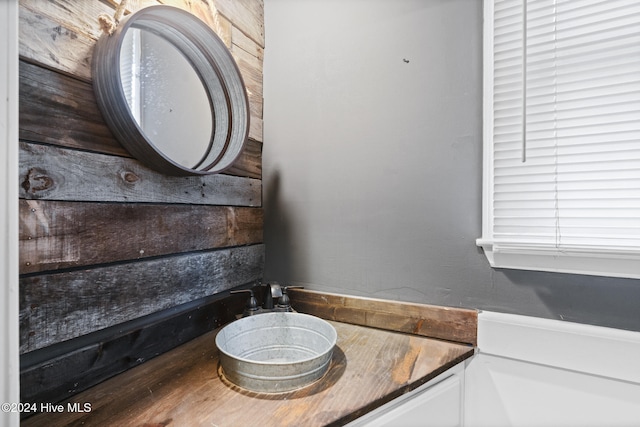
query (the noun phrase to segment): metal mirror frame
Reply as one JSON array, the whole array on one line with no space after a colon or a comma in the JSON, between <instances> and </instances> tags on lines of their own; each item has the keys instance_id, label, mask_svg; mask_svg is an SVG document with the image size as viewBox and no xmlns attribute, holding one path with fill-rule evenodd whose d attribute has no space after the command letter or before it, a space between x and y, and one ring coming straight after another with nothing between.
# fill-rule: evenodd
<instances>
[{"instance_id":1,"label":"metal mirror frame","mask_svg":"<svg viewBox=\"0 0 640 427\"><path fill-rule=\"evenodd\" d=\"M157 5L141 9L122 20L112 34L103 34L95 45L92 62L93 87L98 106L108 126L116 138L135 158L156 171L171 175L182 176L218 173L231 167L246 145L249 131L249 104L245 86L237 65L225 44L208 25L190 13L172 6ZM192 65L207 91L213 117L213 131L208 151L196 169L184 167L163 154L145 134L133 116L126 99L122 83L120 68L120 54L125 33L131 27L150 31L162 37L179 50Z\"/></svg>"}]
</instances>

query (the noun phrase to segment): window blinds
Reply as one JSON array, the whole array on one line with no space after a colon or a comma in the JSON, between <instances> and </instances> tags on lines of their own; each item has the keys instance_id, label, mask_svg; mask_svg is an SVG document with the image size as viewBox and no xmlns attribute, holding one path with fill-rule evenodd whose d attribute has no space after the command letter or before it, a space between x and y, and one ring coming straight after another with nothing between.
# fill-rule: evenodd
<instances>
[{"instance_id":1,"label":"window blinds","mask_svg":"<svg viewBox=\"0 0 640 427\"><path fill-rule=\"evenodd\" d=\"M484 211L489 218L480 243L496 257L501 253L540 255L545 253L552 257L535 261L541 270L564 271L551 263L564 256L586 256L587 260L575 261L566 271L599 274L599 266L587 265L603 254L605 258L638 260L638 267L626 266L603 274L630 277L640 271L640 215L640 1L633 0L486 0L491 3L490 30L485 32L485 49L489 47L491 60L485 63L485 73L489 73L489 103L485 98L485 125L491 148L489 158L490 177L484 184L490 186L490 209ZM525 264L522 257L506 263ZM505 267L527 268L518 264Z\"/></svg>"},{"instance_id":2,"label":"window blinds","mask_svg":"<svg viewBox=\"0 0 640 427\"><path fill-rule=\"evenodd\" d=\"M120 58L120 72L122 87L131 112L137 122L141 124L140 73L140 66L141 36L142 32L138 29L133 28L126 33L121 45Z\"/></svg>"}]
</instances>

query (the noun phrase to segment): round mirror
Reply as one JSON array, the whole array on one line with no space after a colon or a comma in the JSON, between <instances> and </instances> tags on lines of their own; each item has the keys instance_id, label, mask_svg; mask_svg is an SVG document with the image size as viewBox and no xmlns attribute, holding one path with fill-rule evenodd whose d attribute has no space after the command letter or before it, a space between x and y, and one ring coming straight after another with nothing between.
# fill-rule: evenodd
<instances>
[{"instance_id":1,"label":"round mirror","mask_svg":"<svg viewBox=\"0 0 640 427\"><path fill-rule=\"evenodd\" d=\"M121 22L113 34L102 36L96 44L93 59L94 90L99 107L107 123L118 140L134 157L155 170L172 175L206 174L220 172L231 166L244 147L248 135L249 121L248 101L243 81L236 64L225 45L207 25L191 14L172 6L152 6L134 13Z\"/></svg>"}]
</instances>

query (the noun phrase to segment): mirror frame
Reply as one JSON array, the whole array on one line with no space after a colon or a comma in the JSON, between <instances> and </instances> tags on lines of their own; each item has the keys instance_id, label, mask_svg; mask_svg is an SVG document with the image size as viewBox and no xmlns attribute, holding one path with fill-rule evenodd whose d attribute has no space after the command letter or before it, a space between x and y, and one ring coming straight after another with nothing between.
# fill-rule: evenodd
<instances>
[{"instance_id":1,"label":"mirror frame","mask_svg":"<svg viewBox=\"0 0 640 427\"><path fill-rule=\"evenodd\" d=\"M246 145L249 131L249 103L245 85L237 65L225 44L208 25L192 14L173 6L158 5L141 9L123 19L112 34L103 34L95 45L92 62L93 88L99 108L105 121L116 138L133 157L156 171L175 176L202 175L222 172L232 166ZM120 54L125 32L132 27L150 31L168 41L184 55L199 76L207 93L213 117L213 130L208 150L196 169L183 166L163 154L145 134L133 116L124 93L120 69Z\"/></svg>"}]
</instances>

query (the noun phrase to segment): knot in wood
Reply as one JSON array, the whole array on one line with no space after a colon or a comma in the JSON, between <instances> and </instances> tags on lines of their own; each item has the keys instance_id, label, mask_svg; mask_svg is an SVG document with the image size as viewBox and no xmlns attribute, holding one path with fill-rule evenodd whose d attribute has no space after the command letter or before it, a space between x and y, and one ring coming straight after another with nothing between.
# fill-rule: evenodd
<instances>
[{"instance_id":1,"label":"knot in wood","mask_svg":"<svg viewBox=\"0 0 640 427\"><path fill-rule=\"evenodd\" d=\"M122 172L122 178L125 182L129 183L133 183L139 180L139 177L134 173L130 171L126 171Z\"/></svg>"},{"instance_id":2,"label":"knot in wood","mask_svg":"<svg viewBox=\"0 0 640 427\"><path fill-rule=\"evenodd\" d=\"M27 173L21 185L25 192L32 194L49 189L49 188L53 187L54 183L53 179L44 171L40 170L37 168L31 168Z\"/></svg>"}]
</instances>

